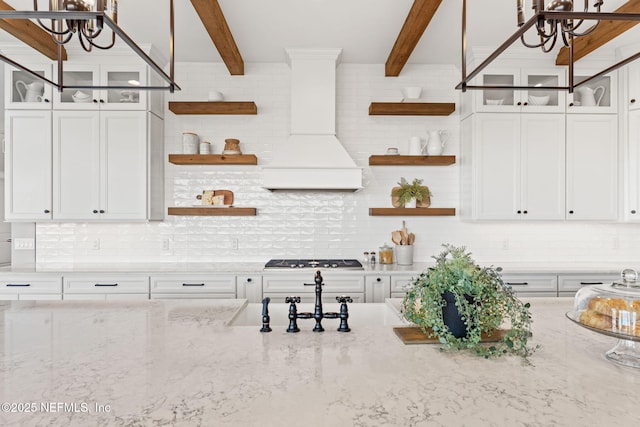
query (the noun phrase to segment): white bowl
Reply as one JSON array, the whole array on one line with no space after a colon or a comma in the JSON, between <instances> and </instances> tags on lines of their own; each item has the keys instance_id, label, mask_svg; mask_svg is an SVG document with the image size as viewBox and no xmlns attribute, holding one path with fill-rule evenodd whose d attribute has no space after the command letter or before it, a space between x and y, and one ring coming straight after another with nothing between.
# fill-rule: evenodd
<instances>
[{"instance_id":1,"label":"white bowl","mask_svg":"<svg viewBox=\"0 0 640 427\"><path fill-rule=\"evenodd\" d=\"M486 99L486 105L503 105L504 100L502 99Z\"/></svg>"},{"instance_id":2,"label":"white bowl","mask_svg":"<svg viewBox=\"0 0 640 427\"><path fill-rule=\"evenodd\" d=\"M549 102L550 97L549 95L539 96L530 95L529 94L528 99L529 104L534 105L547 105Z\"/></svg>"}]
</instances>

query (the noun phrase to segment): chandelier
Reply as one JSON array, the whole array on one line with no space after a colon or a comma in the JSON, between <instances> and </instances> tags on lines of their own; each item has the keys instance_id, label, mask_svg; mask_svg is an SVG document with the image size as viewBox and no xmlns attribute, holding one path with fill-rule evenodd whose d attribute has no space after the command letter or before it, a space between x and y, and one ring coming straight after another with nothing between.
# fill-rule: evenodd
<instances>
[{"instance_id":1,"label":"chandelier","mask_svg":"<svg viewBox=\"0 0 640 427\"><path fill-rule=\"evenodd\" d=\"M523 45L529 48L536 48L541 47L544 53L548 53L554 48L559 34L561 36L564 46L569 47L571 38L584 36L590 34L597 28L600 21L595 21L595 24L580 33L578 29L583 26L586 20L582 19L575 20L571 19L562 19L546 18L539 16L536 22L535 26L539 39L539 43L533 44L526 43L524 33L520 38ZM574 0L553 0L548 5L546 11L557 11L572 12L574 9ZM524 0L517 0L517 18L519 27L524 26ZM532 0L532 8L536 16L540 10L545 11L544 0ZM604 0L596 0L593 6L596 12L600 13ZM584 13L589 12L589 0L584 0Z\"/></svg>"},{"instance_id":2,"label":"chandelier","mask_svg":"<svg viewBox=\"0 0 640 427\"><path fill-rule=\"evenodd\" d=\"M605 0L592 0L594 8L591 12L588 0L584 0L584 5L581 11L574 11L574 0L551 0L545 8L545 0L531 0L531 7L534 15L525 21L525 9L524 0L517 0L517 8L516 13L518 29L479 65L472 71L467 73L466 53L467 45L466 37L467 1L462 0L462 80L456 87L464 92L469 89L478 89L482 90L501 89L526 90L530 89L549 90L567 90L570 94L577 87L595 79L599 78L639 58L640 52L618 62L603 70L576 83L574 72L574 39L586 36L594 32L602 20L611 21L631 21L640 22L640 13L606 12L601 11ZM568 84L564 86L506 86L474 85L468 83L519 39L526 48L541 48L544 53L550 53L557 44L558 38L562 38L562 43L569 50L568 73ZM537 37L537 41L533 42L525 40L525 35L530 29Z\"/></svg>"},{"instance_id":3,"label":"chandelier","mask_svg":"<svg viewBox=\"0 0 640 427\"><path fill-rule=\"evenodd\" d=\"M67 89L95 89L99 90L120 89L130 89L130 86L115 85L101 86L87 86L65 85L63 81L63 62L65 58L64 47L76 34L84 51L90 52L95 48L105 50L110 49L116 44L116 40L120 39L156 73L167 85L160 85L136 86L136 90L166 90L173 92L181 88L174 82L174 0L169 0L169 74L149 56L127 34L117 23L118 15L118 0L49 0L49 10L38 10L38 0L33 0L33 10L21 11L8 7L0 10L0 20L31 20L37 22L42 29L51 35L53 40L57 46L57 81L53 81L0 53L0 60L31 75L36 78L54 86L60 93ZM108 28L111 33L110 41L104 44L98 43L97 38Z\"/></svg>"},{"instance_id":4,"label":"chandelier","mask_svg":"<svg viewBox=\"0 0 640 427\"><path fill-rule=\"evenodd\" d=\"M109 45L102 46L96 43L95 39L101 34L104 27L104 22L105 16L110 18L117 25L117 0L49 0L49 11L57 12L64 11L87 12L101 12L105 15L97 15L93 18L78 18L51 20L51 25L47 26L39 17L37 21L42 28L52 34L53 40L59 44L65 44L71 40L74 34L77 34L80 44L85 51L89 52L94 47L105 50L115 46L116 36L115 32L111 31L111 41ZM34 11L38 11L38 0L34 0L33 5Z\"/></svg>"}]
</instances>

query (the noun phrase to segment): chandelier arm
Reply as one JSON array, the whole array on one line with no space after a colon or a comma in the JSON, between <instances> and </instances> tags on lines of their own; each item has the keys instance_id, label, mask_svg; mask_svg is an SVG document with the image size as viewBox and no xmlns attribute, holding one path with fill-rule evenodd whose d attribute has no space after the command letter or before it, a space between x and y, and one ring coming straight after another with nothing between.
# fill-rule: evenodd
<instances>
[{"instance_id":1,"label":"chandelier arm","mask_svg":"<svg viewBox=\"0 0 640 427\"><path fill-rule=\"evenodd\" d=\"M74 34L75 33L69 32L66 36L65 38L59 40L56 36L52 34L52 38L54 42L58 45L63 45L69 42L72 38Z\"/></svg>"},{"instance_id":2,"label":"chandelier arm","mask_svg":"<svg viewBox=\"0 0 640 427\"><path fill-rule=\"evenodd\" d=\"M537 44L531 44L527 43L524 39L524 35L522 35L520 39L522 44L526 47L529 48L536 48L541 47L548 42L549 38L543 39L541 36L541 42Z\"/></svg>"},{"instance_id":3,"label":"chandelier arm","mask_svg":"<svg viewBox=\"0 0 640 427\"><path fill-rule=\"evenodd\" d=\"M546 43L541 47L543 52L546 53L550 52L554 47L557 41L558 36L557 32L556 32L551 40L551 45L548 47L546 47Z\"/></svg>"},{"instance_id":4,"label":"chandelier arm","mask_svg":"<svg viewBox=\"0 0 640 427\"><path fill-rule=\"evenodd\" d=\"M102 29L101 28L96 31L91 30L86 28L84 25L80 27L83 34L88 40L91 40L98 37L102 31Z\"/></svg>"},{"instance_id":5,"label":"chandelier arm","mask_svg":"<svg viewBox=\"0 0 640 427\"><path fill-rule=\"evenodd\" d=\"M92 39L87 39L90 44L94 47L98 48L99 49L105 50L109 49L115 45L116 40L115 33L113 33L111 43L107 46L101 46L95 43L94 43Z\"/></svg>"},{"instance_id":6,"label":"chandelier arm","mask_svg":"<svg viewBox=\"0 0 640 427\"><path fill-rule=\"evenodd\" d=\"M92 46L90 43L87 45L85 44L85 40L83 35L82 32L78 32L78 37L81 47L87 52L91 52L92 48Z\"/></svg>"},{"instance_id":7,"label":"chandelier arm","mask_svg":"<svg viewBox=\"0 0 640 427\"><path fill-rule=\"evenodd\" d=\"M69 33L71 31L67 28L66 30L62 31L58 31L52 28L50 28L43 23L41 19L37 19L38 24L45 30L50 33L54 35L65 35Z\"/></svg>"},{"instance_id":8,"label":"chandelier arm","mask_svg":"<svg viewBox=\"0 0 640 427\"><path fill-rule=\"evenodd\" d=\"M576 33L575 31L575 27L572 31L566 31L575 37L579 37L588 35L592 33L592 32L596 30L600 22L601 21L597 21L595 25L591 27L584 32L580 33Z\"/></svg>"}]
</instances>

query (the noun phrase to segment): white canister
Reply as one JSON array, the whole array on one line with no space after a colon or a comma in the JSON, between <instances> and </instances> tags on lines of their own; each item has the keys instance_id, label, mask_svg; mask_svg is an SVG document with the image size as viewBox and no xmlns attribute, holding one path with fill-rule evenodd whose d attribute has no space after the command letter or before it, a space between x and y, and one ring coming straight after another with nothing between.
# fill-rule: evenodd
<instances>
[{"instance_id":1,"label":"white canister","mask_svg":"<svg viewBox=\"0 0 640 427\"><path fill-rule=\"evenodd\" d=\"M211 154L212 151L210 142L204 141L199 144L199 153L202 154Z\"/></svg>"},{"instance_id":2,"label":"white canister","mask_svg":"<svg viewBox=\"0 0 640 427\"><path fill-rule=\"evenodd\" d=\"M395 257L397 265L413 265L413 253L414 245L395 245Z\"/></svg>"},{"instance_id":3,"label":"white canister","mask_svg":"<svg viewBox=\"0 0 640 427\"><path fill-rule=\"evenodd\" d=\"M197 134L190 132L185 132L182 137L183 145L183 154L198 154L199 146L199 138Z\"/></svg>"}]
</instances>

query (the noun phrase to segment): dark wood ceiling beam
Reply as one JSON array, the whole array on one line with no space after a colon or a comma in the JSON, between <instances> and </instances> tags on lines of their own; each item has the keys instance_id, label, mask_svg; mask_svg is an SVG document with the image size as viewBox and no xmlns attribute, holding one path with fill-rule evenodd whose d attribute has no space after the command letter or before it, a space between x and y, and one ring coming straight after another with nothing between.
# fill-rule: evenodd
<instances>
[{"instance_id":1,"label":"dark wood ceiling beam","mask_svg":"<svg viewBox=\"0 0 640 427\"><path fill-rule=\"evenodd\" d=\"M52 60L58 60L58 46L52 38L50 34L28 19L0 19L0 28L23 42ZM0 10L7 11L13 11L16 10L5 2L0 0ZM66 51L63 46L62 51L62 59L66 61L67 57Z\"/></svg>"},{"instance_id":2,"label":"dark wood ceiling beam","mask_svg":"<svg viewBox=\"0 0 640 427\"><path fill-rule=\"evenodd\" d=\"M442 0L414 0L413 4L385 64L385 76L398 76L403 68L437 10Z\"/></svg>"},{"instance_id":3,"label":"dark wood ceiling beam","mask_svg":"<svg viewBox=\"0 0 640 427\"><path fill-rule=\"evenodd\" d=\"M217 0L191 0L192 5L198 14L209 35L231 75L244 75L244 62L227 23L223 13Z\"/></svg>"},{"instance_id":4,"label":"dark wood ceiling beam","mask_svg":"<svg viewBox=\"0 0 640 427\"><path fill-rule=\"evenodd\" d=\"M588 35L574 38L574 63L638 24L638 21L624 21L620 20L614 21L606 21L602 20L594 32ZM615 13L640 13L640 0L630 0L615 10ZM569 65L569 49L563 46L560 50L556 59L556 65Z\"/></svg>"}]
</instances>

